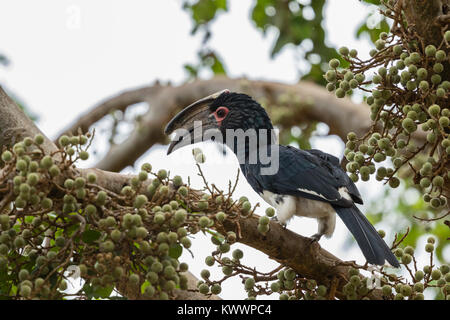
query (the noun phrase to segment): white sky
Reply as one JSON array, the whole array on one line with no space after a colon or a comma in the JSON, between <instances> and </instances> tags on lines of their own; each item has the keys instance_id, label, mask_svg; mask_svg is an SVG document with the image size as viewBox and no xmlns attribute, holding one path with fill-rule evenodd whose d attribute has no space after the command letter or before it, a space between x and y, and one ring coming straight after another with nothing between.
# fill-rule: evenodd
<instances>
[{"instance_id":1,"label":"white sky","mask_svg":"<svg viewBox=\"0 0 450 320\"><path fill-rule=\"evenodd\" d=\"M0 7L0 51L13 61L8 68L0 67L0 83L19 96L34 113L39 115L38 126L51 137L54 137L78 116L103 99L127 89L153 83L156 79L180 84L186 77L182 64L198 62L196 53L201 43L201 35L192 37L190 33L192 26L189 16L181 9L181 1L124 0L45 0L41 1L23 0L2 0ZM298 53L294 47L285 48L273 61L270 56L274 33L270 32L265 38L253 26L249 19L251 6L254 1L230 0L229 13L220 15L212 29L213 35L210 45L220 53L231 77L247 76L253 79L267 79L295 83L298 79L298 70L306 65L298 58ZM327 41L334 46L346 45L367 56L370 49L367 41L354 41L356 27L372 9L355 0L331 0L327 2L324 25L327 32ZM165 156L166 146L156 146L138 161L137 168L145 161L151 162L156 171L162 167L185 177L190 176L194 186L200 186L189 147L168 157ZM217 148L207 143L203 148L207 158L204 168L207 179L226 189L229 179L234 179L238 162L230 155L224 158L218 155ZM321 245L343 259L356 260L361 264L365 261L357 245L347 247L348 231L339 219L335 234L331 239L321 239ZM194 241L194 259L186 252L181 258L190 264L191 270L198 275L205 266L203 260L214 248L207 237L198 235ZM267 272L278 265L256 250L247 249L243 262ZM335 137L313 138L313 146L342 158L343 143ZM241 285L239 279L225 281L221 296L226 299L238 299L246 297ZM304 218L294 218L289 225L290 229L304 235L314 235L317 227L314 221ZM236 196L247 195L252 203L261 202L260 215L267 206L241 177ZM359 187L367 203L383 191L380 183L360 184ZM213 278L218 278L221 274L219 268L210 268ZM136 172L130 166L125 172ZM95 164L95 157L88 164ZM101 143L97 143L101 155Z\"/></svg>"}]
</instances>

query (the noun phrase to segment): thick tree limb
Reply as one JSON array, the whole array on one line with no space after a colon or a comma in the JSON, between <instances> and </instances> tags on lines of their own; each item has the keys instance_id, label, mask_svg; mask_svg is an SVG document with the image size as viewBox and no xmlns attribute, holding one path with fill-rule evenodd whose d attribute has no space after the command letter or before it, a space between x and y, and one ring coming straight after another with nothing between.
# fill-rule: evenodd
<instances>
[{"instance_id":1,"label":"thick tree limb","mask_svg":"<svg viewBox=\"0 0 450 320\"><path fill-rule=\"evenodd\" d=\"M149 102L154 94L159 91L161 86L157 83L150 87L145 87L132 90L129 90L103 102L93 108L88 112L80 117L69 127L64 130L58 137L64 134L76 134L80 128L82 132L87 132L91 125L100 120L110 113L117 110L124 111L131 105L142 102Z\"/></svg>"},{"instance_id":2,"label":"thick tree limb","mask_svg":"<svg viewBox=\"0 0 450 320\"><path fill-rule=\"evenodd\" d=\"M420 38L423 46L425 47L430 44L440 47L444 36L443 28L450 23L449 14L450 16L450 0L403 0L402 6L405 17L408 24ZM448 61L444 61L444 72L440 75L445 79L449 79L450 75L450 65Z\"/></svg>"},{"instance_id":3,"label":"thick tree limb","mask_svg":"<svg viewBox=\"0 0 450 320\"><path fill-rule=\"evenodd\" d=\"M403 0L403 8L408 25L413 27L414 29L423 41L425 45L430 44L437 46L439 46L443 37L441 30L442 26L441 19L444 24L446 22L445 17L448 12L444 12L444 10L448 10L450 5L448 0Z\"/></svg>"},{"instance_id":4,"label":"thick tree limb","mask_svg":"<svg viewBox=\"0 0 450 320\"><path fill-rule=\"evenodd\" d=\"M275 124L286 127L310 121L318 121L326 123L330 128L330 134L336 134L344 140L350 129L359 134L363 134L371 125L369 108L365 105L359 105L352 102L348 99L337 99L323 88L315 84L307 82L292 85L266 81L252 81L244 79L232 79L225 77L217 77L210 80L199 80L176 87L158 87L158 92L152 91L149 111L144 116L140 125L122 144L112 147L107 154L96 166L97 168L110 171L119 171L125 167L132 164L155 143L163 143L168 140L163 133L164 126L175 113L188 104L211 93L227 88L233 91L245 92L257 99L263 98L269 100L270 104L276 104L281 96L287 93L300 99L297 107L288 108L286 115L276 120ZM101 113L96 108L92 110L92 114L96 115ZM88 114L83 117L89 119L97 118ZM110 101L114 101L120 97L113 97ZM148 92L141 88L142 92ZM89 120L87 124L93 124ZM74 124L71 128L75 128Z\"/></svg>"},{"instance_id":5,"label":"thick tree limb","mask_svg":"<svg viewBox=\"0 0 450 320\"><path fill-rule=\"evenodd\" d=\"M333 279L339 280L336 289L336 297L345 299L345 294L342 293L344 284L348 282L349 278L349 271L352 266L352 262L344 262L321 247L318 242L312 242L311 238L304 237L284 228L278 223L274 221L270 221L270 231L264 236L257 231L259 216L255 215L249 218L242 218L238 221L240 232L236 229L237 224L229 221L225 221L222 232L233 231L242 236L237 240L268 255L270 258L290 267L303 277L314 279L320 284L330 287ZM380 290L373 290L369 295L369 299L382 300L382 295Z\"/></svg>"},{"instance_id":6,"label":"thick tree limb","mask_svg":"<svg viewBox=\"0 0 450 320\"><path fill-rule=\"evenodd\" d=\"M6 93L0 85L0 151L6 146L11 146L26 136L33 137L39 134L43 134L41 131L23 111ZM57 150L57 148L50 140L46 139L44 143L43 147L50 152Z\"/></svg>"},{"instance_id":7,"label":"thick tree limb","mask_svg":"<svg viewBox=\"0 0 450 320\"><path fill-rule=\"evenodd\" d=\"M48 154L58 150L57 146L44 134L38 128L25 114L9 96L8 96L0 85L0 151L4 147L9 147L25 137L33 137L38 134L42 134L45 140L42 146L43 150ZM97 184L104 188L119 194L123 186L129 183L131 176L118 174L113 172L107 172L96 169L79 169L81 175L86 176L91 172L95 172L98 178ZM178 299L189 300L201 299L203 295L197 292L181 290L177 290L176 294ZM195 291L197 279L192 273L188 272L184 274L188 277L188 289ZM218 299L218 296L212 295L209 299ZM0 202L5 195L0 193ZM1 171L0 176L2 176Z\"/></svg>"}]
</instances>

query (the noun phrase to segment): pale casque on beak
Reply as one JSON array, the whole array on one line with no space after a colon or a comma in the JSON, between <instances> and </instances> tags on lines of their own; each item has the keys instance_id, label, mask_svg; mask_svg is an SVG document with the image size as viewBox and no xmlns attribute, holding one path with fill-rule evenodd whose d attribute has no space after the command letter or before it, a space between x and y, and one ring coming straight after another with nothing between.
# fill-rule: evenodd
<instances>
[{"instance_id":1,"label":"pale casque on beak","mask_svg":"<svg viewBox=\"0 0 450 320\"><path fill-rule=\"evenodd\" d=\"M168 155L174 151L182 147L196 142L203 141L202 133L209 129L217 129L217 122L211 114L209 107L212 102L223 93L230 91L225 89L198 100L185 108L173 117L167 125L164 131L167 136L174 132L177 133L176 134L173 140L170 144L167 153Z\"/></svg>"}]
</instances>

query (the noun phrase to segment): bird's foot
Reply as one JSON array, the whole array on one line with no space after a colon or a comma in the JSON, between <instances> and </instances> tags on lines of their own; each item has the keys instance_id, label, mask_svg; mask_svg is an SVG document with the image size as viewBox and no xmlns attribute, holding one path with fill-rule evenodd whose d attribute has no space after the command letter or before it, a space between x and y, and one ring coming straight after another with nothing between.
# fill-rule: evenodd
<instances>
[{"instance_id":1,"label":"bird's foot","mask_svg":"<svg viewBox=\"0 0 450 320\"><path fill-rule=\"evenodd\" d=\"M322 235L322 234L317 233L313 235L312 235L310 239L311 244L312 243L317 242L321 239Z\"/></svg>"},{"instance_id":2,"label":"bird's foot","mask_svg":"<svg viewBox=\"0 0 450 320\"><path fill-rule=\"evenodd\" d=\"M279 221L277 217L278 216L275 216L271 218L271 220L276 222L282 226L284 230L285 229L287 228L287 224Z\"/></svg>"}]
</instances>

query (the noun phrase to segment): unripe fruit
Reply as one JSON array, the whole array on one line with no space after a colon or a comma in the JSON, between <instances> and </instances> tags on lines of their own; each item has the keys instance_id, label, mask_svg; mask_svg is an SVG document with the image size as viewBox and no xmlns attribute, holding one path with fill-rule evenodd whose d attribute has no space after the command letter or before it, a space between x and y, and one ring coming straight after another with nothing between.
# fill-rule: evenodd
<instances>
[{"instance_id":1,"label":"unripe fruit","mask_svg":"<svg viewBox=\"0 0 450 320\"><path fill-rule=\"evenodd\" d=\"M165 220L165 218L163 214L159 213L154 216L154 220L153 221L157 224L163 224Z\"/></svg>"},{"instance_id":2,"label":"unripe fruit","mask_svg":"<svg viewBox=\"0 0 450 320\"><path fill-rule=\"evenodd\" d=\"M265 214L269 217L273 217L275 213L275 210L272 208L270 207L266 209Z\"/></svg>"},{"instance_id":3,"label":"unripe fruit","mask_svg":"<svg viewBox=\"0 0 450 320\"><path fill-rule=\"evenodd\" d=\"M122 235L121 231L120 231L116 229L112 231L111 230L110 236L113 241L118 242L121 240L121 235Z\"/></svg>"},{"instance_id":4,"label":"unripe fruit","mask_svg":"<svg viewBox=\"0 0 450 320\"><path fill-rule=\"evenodd\" d=\"M183 182L182 178L178 175L176 175L175 177L174 175L173 182L174 186L177 187L181 186L183 183Z\"/></svg>"},{"instance_id":5,"label":"unripe fruit","mask_svg":"<svg viewBox=\"0 0 450 320\"><path fill-rule=\"evenodd\" d=\"M385 47L385 43L386 44L384 40L379 39L375 42L375 46L377 50L381 50Z\"/></svg>"},{"instance_id":6,"label":"unripe fruit","mask_svg":"<svg viewBox=\"0 0 450 320\"><path fill-rule=\"evenodd\" d=\"M408 246L404 249L404 253L406 253L412 255L414 254L414 248L412 246Z\"/></svg>"},{"instance_id":7,"label":"unripe fruit","mask_svg":"<svg viewBox=\"0 0 450 320\"><path fill-rule=\"evenodd\" d=\"M266 216L261 216L259 219L259 224L265 225L269 224L270 221L268 217Z\"/></svg>"},{"instance_id":8,"label":"unripe fruit","mask_svg":"<svg viewBox=\"0 0 450 320\"><path fill-rule=\"evenodd\" d=\"M395 45L393 48L393 53L396 55L400 55L402 52L402 47L399 45Z\"/></svg>"},{"instance_id":9,"label":"unripe fruit","mask_svg":"<svg viewBox=\"0 0 450 320\"><path fill-rule=\"evenodd\" d=\"M435 74L433 75L432 75L430 79L431 81L434 85L439 85L437 84L441 83L442 79L440 75L439 74Z\"/></svg>"},{"instance_id":10,"label":"unripe fruit","mask_svg":"<svg viewBox=\"0 0 450 320\"><path fill-rule=\"evenodd\" d=\"M406 254L403 254L402 259L401 257L402 263L407 264L411 263L412 259L412 256L408 254L404 253Z\"/></svg>"},{"instance_id":11,"label":"unripe fruit","mask_svg":"<svg viewBox=\"0 0 450 320\"><path fill-rule=\"evenodd\" d=\"M407 297L411 295L412 293L412 288L408 285L402 285L401 290L400 288L400 293L405 297Z\"/></svg>"},{"instance_id":12,"label":"unripe fruit","mask_svg":"<svg viewBox=\"0 0 450 320\"><path fill-rule=\"evenodd\" d=\"M325 78L326 76L327 81L332 82L334 82L336 79L336 71L332 70L328 70L326 73ZM330 64L331 66L331 61Z\"/></svg>"},{"instance_id":13,"label":"unripe fruit","mask_svg":"<svg viewBox=\"0 0 450 320\"><path fill-rule=\"evenodd\" d=\"M52 165L49 170L49 172L52 177L56 177L57 176L61 173L59 167L56 165Z\"/></svg>"},{"instance_id":14,"label":"unripe fruit","mask_svg":"<svg viewBox=\"0 0 450 320\"><path fill-rule=\"evenodd\" d=\"M220 244L219 247L219 251L223 253L225 253L229 252L230 248L230 245L229 244L225 242L225 243Z\"/></svg>"},{"instance_id":15,"label":"unripe fruit","mask_svg":"<svg viewBox=\"0 0 450 320\"><path fill-rule=\"evenodd\" d=\"M450 30L447 30L444 35L444 39L448 42L450 42Z\"/></svg>"},{"instance_id":16,"label":"unripe fruit","mask_svg":"<svg viewBox=\"0 0 450 320\"><path fill-rule=\"evenodd\" d=\"M223 222L226 218L226 214L223 212L219 212L215 215L216 219L220 222Z\"/></svg>"},{"instance_id":17,"label":"unripe fruit","mask_svg":"<svg viewBox=\"0 0 450 320\"><path fill-rule=\"evenodd\" d=\"M97 209L94 205L90 204L88 204L85 208L85 210L86 214L90 215L94 215L97 211Z\"/></svg>"},{"instance_id":18,"label":"unripe fruit","mask_svg":"<svg viewBox=\"0 0 450 320\"><path fill-rule=\"evenodd\" d=\"M446 56L446 54L444 50L438 50L435 55L435 57L437 61L441 61L445 60Z\"/></svg>"},{"instance_id":19,"label":"unripe fruit","mask_svg":"<svg viewBox=\"0 0 450 320\"><path fill-rule=\"evenodd\" d=\"M26 269L21 269L18 274L18 277L20 281L24 281L29 279L29 271Z\"/></svg>"},{"instance_id":20,"label":"unripe fruit","mask_svg":"<svg viewBox=\"0 0 450 320\"><path fill-rule=\"evenodd\" d=\"M136 237L139 238L143 238L147 237L148 233L147 229L144 227L138 227L136 230Z\"/></svg>"},{"instance_id":21,"label":"unripe fruit","mask_svg":"<svg viewBox=\"0 0 450 320\"><path fill-rule=\"evenodd\" d=\"M244 212L244 213L249 211L251 209L251 205L249 201L246 201L242 203L242 212Z\"/></svg>"},{"instance_id":22,"label":"unripe fruit","mask_svg":"<svg viewBox=\"0 0 450 320\"><path fill-rule=\"evenodd\" d=\"M205 264L208 266L213 266L215 262L214 258L211 256L207 256L205 259Z\"/></svg>"},{"instance_id":23,"label":"unripe fruit","mask_svg":"<svg viewBox=\"0 0 450 320\"><path fill-rule=\"evenodd\" d=\"M25 160L21 159L16 162L16 169L20 171L25 171L27 168L27 162Z\"/></svg>"},{"instance_id":24,"label":"unripe fruit","mask_svg":"<svg viewBox=\"0 0 450 320\"><path fill-rule=\"evenodd\" d=\"M427 47L426 45L425 52L426 56L432 57L430 56L435 56L436 52L436 47L433 45L428 45Z\"/></svg>"},{"instance_id":25,"label":"unripe fruit","mask_svg":"<svg viewBox=\"0 0 450 320\"><path fill-rule=\"evenodd\" d=\"M128 279L129 284L133 286L137 286L138 285L140 280L139 275L135 274L131 274Z\"/></svg>"},{"instance_id":26,"label":"unripe fruit","mask_svg":"<svg viewBox=\"0 0 450 320\"><path fill-rule=\"evenodd\" d=\"M14 239L14 246L17 248L21 248L25 246L26 244L26 242L24 238L20 236L19 236Z\"/></svg>"},{"instance_id":27,"label":"unripe fruit","mask_svg":"<svg viewBox=\"0 0 450 320\"><path fill-rule=\"evenodd\" d=\"M185 187L183 186L178 189L178 193L183 196L187 196L188 192L188 189Z\"/></svg>"},{"instance_id":28,"label":"unripe fruit","mask_svg":"<svg viewBox=\"0 0 450 320\"><path fill-rule=\"evenodd\" d=\"M2 159L2 161L6 162L10 162L12 159L12 153L9 151L7 150L3 152L1 157Z\"/></svg>"},{"instance_id":29,"label":"unripe fruit","mask_svg":"<svg viewBox=\"0 0 450 320\"><path fill-rule=\"evenodd\" d=\"M433 185L437 187L442 187L444 182L444 181L443 177L439 176L435 176L432 181Z\"/></svg>"},{"instance_id":30,"label":"unripe fruit","mask_svg":"<svg viewBox=\"0 0 450 320\"><path fill-rule=\"evenodd\" d=\"M355 78L358 82L358 83L362 84L360 83L364 82L365 78L365 75L361 73L358 74L357 75L356 73Z\"/></svg>"},{"instance_id":31,"label":"unripe fruit","mask_svg":"<svg viewBox=\"0 0 450 320\"><path fill-rule=\"evenodd\" d=\"M439 115L440 111L441 110L439 105L435 104L431 105L428 109L428 111L432 116L437 117Z\"/></svg>"},{"instance_id":32,"label":"unripe fruit","mask_svg":"<svg viewBox=\"0 0 450 320\"><path fill-rule=\"evenodd\" d=\"M40 145L44 143L44 137L40 134L36 135L34 138L34 142L38 145Z\"/></svg>"},{"instance_id":33,"label":"unripe fruit","mask_svg":"<svg viewBox=\"0 0 450 320\"><path fill-rule=\"evenodd\" d=\"M252 289L254 287L255 283L255 282L254 278L247 278L245 281L245 289L248 290Z\"/></svg>"},{"instance_id":34,"label":"unripe fruit","mask_svg":"<svg viewBox=\"0 0 450 320\"><path fill-rule=\"evenodd\" d=\"M419 86L419 88L423 91L427 91L429 88L429 83L427 81L423 80L424 81L420 81Z\"/></svg>"},{"instance_id":35,"label":"unripe fruit","mask_svg":"<svg viewBox=\"0 0 450 320\"><path fill-rule=\"evenodd\" d=\"M134 207L139 209L140 208L144 206L148 201L147 197L145 195L141 194L135 198L134 205Z\"/></svg>"},{"instance_id":36,"label":"unripe fruit","mask_svg":"<svg viewBox=\"0 0 450 320\"><path fill-rule=\"evenodd\" d=\"M445 129L445 128L449 126L450 122L449 118L444 116L443 116L439 118L439 123L441 126L441 127Z\"/></svg>"},{"instance_id":37,"label":"unripe fruit","mask_svg":"<svg viewBox=\"0 0 450 320\"><path fill-rule=\"evenodd\" d=\"M26 285L21 285L20 288L19 293L22 297L27 298L31 295L31 287Z\"/></svg>"},{"instance_id":38,"label":"unripe fruit","mask_svg":"<svg viewBox=\"0 0 450 320\"><path fill-rule=\"evenodd\" d=\"M442 274L440 270L439 269L436 269L432 270L431 274L431 278L434 280L439 280L441 278Z\"/></svg>"},{"instance_id":39,"label":"unripe fruit","mask_svg":"<svg viewBox=\"0 0 450 320\"><path fill-rule=\"evenodd\" d=\"M337 98L343 98L345 96L345 92L342 88L338 88L335 93Z\"/></svg>"},{"instance_id":40,"label":"unripe fruit","mask_svg":"<svg viewBox=\"0 0 450 320\"><path fill-rule=\"evenodd\" d=\"M238 249L235 249L232 254L233 258L238 260L242 259L244 254L242 250Z\"/></svg>"},{"instance_id":41,"label":"unripe fruit","mask_svg":"<svg viewBox=\"0 0 450 320\"><path fill-rule=\"evenodd\" d=\"M180 241L182 245L186 248L190 248L191 244L191 242L189 238L185 237L182 237Z\"/></svg>"},{"instance_id":42,"label":"unripe fruit","mask_svg":"<svg viewBox=\"0 0 450 320\"><path fill-rule=\"evenodd\" d=\"M208 217L204 216L202 216L199 220L199 225L201 228L205 228L209 226L210 222L210 219Z\"/></svg>"},{"instance_id":43,"label":"unripe fruit","mask_svg":"<svg viewBox=\"0 0 450 320\"><path fill-rule=\"evenodd\" d=\"M214 294L220 294L220 293L222 289L220 285L218 284L213 284L211 287L211 293Z\"/></svg>"},{"instance_id":44,"label":"unripe fruit","mask_svg":"<svg viewBox=\"0 0 450 320\"><path fill-rule=\"evenodd\" d=\"M441 73L444 69L443 65L440 63L435 63L433 66L433 71L436 73Z\"/></svg>"},{"instance_id":45,"label":"unripe fruit","mask_svg":"<svg viewBox=\"0 0 450 320\"><path fill-rule=\"evenodd\" d=\"M382 288L383 295L386 296L390 296L392 293L392 287L388 285L384 285Z\"/></svg>"},{"instance_id":46,"label":"unripe fruit","mask_svg":"<svg viewBox=\"0 0 450 320\"><path fill-rule=\"evenodd\" d=\"M200 293L205 294L205 295L209 293L209 287L208 285L203 283L204 284L201 284L198 288Z\"/></svg>"},{"instance_id":47,"label":"unripe fruit","mask_svg":"<svg viewBox=\"0 0 450 320\"><path fill-rule=\"evenodd\" d=\"M109 240L107 240L100 244L100 250L104 252L110 252L114 250L115 246L113 242Z\"/></svg>"}]
</instances>

